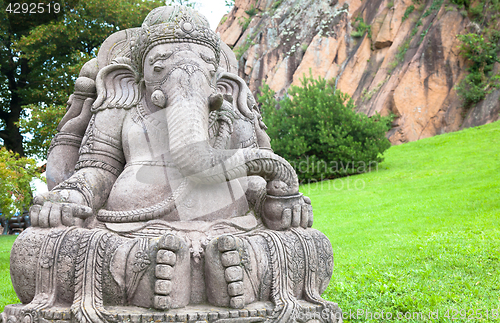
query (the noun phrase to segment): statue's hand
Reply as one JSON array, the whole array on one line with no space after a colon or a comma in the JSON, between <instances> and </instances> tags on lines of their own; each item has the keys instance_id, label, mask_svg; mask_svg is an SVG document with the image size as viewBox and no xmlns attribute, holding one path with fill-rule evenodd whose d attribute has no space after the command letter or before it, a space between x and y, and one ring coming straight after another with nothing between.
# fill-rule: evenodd
<instances>
[{"instance_id":1,"label":"statue's hand","mask_svg":"<svg viewBox=\"0 0 500 323\"><path fill-rule=\"evenodd\" d=\"M91 118L92 114L91 109L94 99L88 98L83 101L82 99L73 98L68 102L70 102L68 111L61 121L58 127L58 130L64 132L68 132L83 136Z\"/></svg>"},{"instance_id":2,"label":"statue's hand","mask_svg":"<svg viewBox=\"0 0 500 323\"><path fill-rule=\"evenodd\" d=\"M84 204L83 198L76 192L69 190L63 190L59 191L51 191L35 197L34 204L30 209L30 217L32 226L44 228L50 227L73 226L82 226L85 219L93 214L92 209Z\"/></svg>"},{"instance_id":3,"label":"statue's hand","mask_svg":"<svg viewBox=\"0 0 500 323\"><path fill-rule=\"evenodd\" d=\"M311 227L313 223L313 215L311 203L309 198L300 194L289 196L276 196L268 195L264 203L262 217L265 225L272 230L285 230L294 227L302 227L304 228Z\"/></svg>"}]
</instances>

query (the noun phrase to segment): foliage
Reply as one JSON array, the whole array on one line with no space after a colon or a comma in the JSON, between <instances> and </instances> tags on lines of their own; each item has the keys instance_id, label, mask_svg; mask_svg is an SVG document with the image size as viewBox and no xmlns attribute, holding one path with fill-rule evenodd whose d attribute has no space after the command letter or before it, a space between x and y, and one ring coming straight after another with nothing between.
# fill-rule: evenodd
<instances>
[{"instance_id":1,"label":"foliage","mask_svg":"<svg viewBox=\"0 0 500 323\"><path fill-rule=\"evenodd\" d=\"M73 89L74 82L83 63L96 56L98 47L112 33L125 28L140 26L144 18L151 9L162 4L160 1L124 0L106 0L86 1L68 0L61 3L59 13L54 11L34 14L9 13L2 9L0 13L0 84L0 96L5 99L0 101L0 137L5 147L18 153L22 156L27 152L43 159L49 137L43 133L53 134L57 125L54 115L62 116L66 101ZM25 117L29 120L21 124L23 128L19 130L19 120ZM35 139L25 147L21 144L31 138ZM48 113L47 118L43 112L56 109L60 111ZM6 8L6 2L2 0L2 8ZM33 121L34 115L42 118ZM17 2L26 3L30 1L23 0ZM35 129L30 127L36 123Z\"/></svg>"},{"instance_id":2,"label":"foliage","mask_svg":"<svg viewBox=\"0 0 500 323\"><path fill-rule=\"evenodd\" d=\"M336 89L324 79L320 78L316 80L312 77L305 77L301 81L303 87L291 86L287 96L278 102L274 97L275 93L265 84L261 89L262 93L259 98L264 121L268 127L267 132L272 140L272 146L275 152L289 161L295 168L301 180L319 180L365 172L372 166L383 160L381 154L390 147L390 143L385 137L385 133L389 128L390 117L382 117L377 114L371 118L362 113L357 114L352 100L347 95Z\"/></svg>"},{"instance_id":3,"label":"foliage","mask_svg":"<svg viewBox=\"0 0 500 323\"><path fill-rule=\"evenodd\" d=\"M29 105L25 108L30 111L31 117L20 119L19 124L20 128L23 133L34 133L37 134L24 144L26 154L30 156L39 156L37 157L47 156L48 151L51 141L55 134L55 128L66 112L66 106L50 104L52 105L43 105L39 106L33 105Z\"/></svg>"},{"instance_id":4,"label":"foliage","mask_svg":"<svg viewBox=\"0 0 500 323\"><path fill-rule=\"evenodd\" d=\"M351 33L352 38L359 38L364 36L365 32L369 33L368 34L368 38L372 39L371 26L366 24L363 19L362 17L359 17L355 19L355 26L354 26L356 30Z\"/></svg>"},{"instance_id":5,"label":"foliage","mask_svg":"<svg viewBox=\"0 0 500 323\"><path fill-rule=\"evenodd\" d=\"M458 37L462 43L460 47L461 53L463 57L471 61L474 64L470 67L471 71L484 70L487 72L491 71L494 63L500 61L497 54L499 47L497 43L500 37L498 35L491 41L487 41L484 36L472 33L460 35Z\"/></svg>"},{"instance_id":6,"label":"foliage","mask_svg":"<svg viewBox=\"0 0 500 323\"><path fill-rule=\"evenodd\" d=\"M279 7L283 0L277 0L279 1L275 1L272 6L272 9L275 10Z\"/></svg>"},{"instance_id":7,"label":"foliage","mask_svg":"<svg viewBox=\"0 0 500 323\"><path fill-rule=\"evenodd\" d=\"M4 216L12 216L15 211L22 211L28 208L32 200L30 183L33 178L40 178L40 174L37 169L35 161L29 158L21 157L17 154L9 151L2 147L0 150L0 209L4 214Z\"/></svg>"},{"instance_id":8,"label":"foliage","mask_svg":"<svg viewBox=\"0 0 500 323\"><path fill-rule=\"evenodd\" d=\"M457 92L462 99L465 107L469 107L473 104L478 102L482 100L485 96L486 79L482 73L478 72L472 72L465 77L456 87Z\"/></svg>"},{"instance_id":9,"label":"foliage","mask_svg":"<svg viewBox=\"0 0 500 323\"><path fill-rule=\"evenodd\" d=\"M451 4L452 3L460 7L462 7L463 6L468 8L470 4L470 0L451 0Z\"/></svg>"},{"instance_id":10,"label":"foliage","mask_svg":"<svg viewBox=\"0 0 500 323\"><path fill-rule=\"evenodd\" d=\"M225 23L227 21L228 17L227 15L226 15L222 17L219 23L219 25L221 25Z\"/></svg>"},{"instance_id":11,"label":"foliage","mask_svg":"<svg viewBox=\"0 0 500 323\"><path fill-rule=\"evenodd\" d=\"M253 7L255 6L253 4L250 9L246 10L245 9L245 13L246 13L251 17L255 16L256 15L258 11L257 12L257 8Z\"/></svg>"},{"instance_id":12,"label":"foliage","mask_svg":"<svg viewBox=\"0 0 500 323\"><path fill-rule=\"evenodd\" d=\"M256 8L252 5L250 9L244 11L249 16L247 17L240 17L238 21L238 22L242 27L242 31L245 31L248 27L253 18L257 13L258 12Z\"/></svg>"},{"instance_id":13,"label":"foliage","mask_svg":"<svg viewBox=\"0 0 500 323\"><path fill-rule=\"evenodd\" d=\"M498 43L500 39L500 33L490 33L490 41L487 40L484 35L471 33L457 36L461 42L460 49L460 54L472 64L466 69L469 73L458 85L456 88L459 95L463 100L466 107L478 102L485 97L487 87L491 85L496 86L493 80L488 83L488 76L492 70L495 62L500 62L498 55L500 48Z\"/></svg>"},{"instance_id":14,"label":"foliage","mask_svg":"<svg viewBox=\"0 0 500 323\"><path fill-rule=\"evenodd\" d=\"M404 22L414 10L415 8L415 7L413 4L406 8L406 9L402 18L402 22Z\"/></svg>"},{"instance_id":15,"label":"foliage","mask_svg":"<svg viewBox=\"0 0 500 323\"><path fill-rule=\"evenodd\" d=\"M457 36L462 43L460 47L461 55L469 61L469 65L467 69L469 74L460 82L456 88L457 92L462 99L466 108L470 108L473 104L478 102L484 98L492 89L500 87L499 81L500 74L493 74L493 67L495 62L499 62L500 42L500 32L498 29L498 22L500 18L500 0L481 0L474 2L474 7L469 2L461 4L465 14L475 21L472 25L476 32Z\"/></svg>"},{"instance_id":16,"label":"foliage","mask_svg":"<svg viewBox=\"0 0 500 323\"><path fill-rule=\"evenodd\" d=\"M325 233L333 245L335 264L332 280L323 297L338 303L345 314L346 322L499 322L500 279L500 216L500 183L498 179L498 166L500 162L500 122L490 124L391 147L385 154L385 160L375 172L302 186L300 191L311 198L314 211L315 228ZM478 317L476 310L482 311L483 320L463 319L463 311L456 320L443 316L453 308L459 310L474 309L473 317ZM350 312L356 313L359 309L373 313L393 313L393 320L348 317ZM439 320L419 319L396 319L396 313L428 313L439 311ZM491 317L492 309L497 311L497 318ZM489 320L485 314L485 309L489 309Z\"/></svg>"},{"instance_id":17,"label":"foliage","mask_svg":"<svg viewBox=\"0 0 500 323\"><path fill-rule=\"evenodd\" d=\"M225 6L231 8L234 6L235 2L235 0L225 0Z\"/></svg>"},{"instance_id":18,"label":"foliage","mask_svg":"<svg viewBox=\"0 0 500 323\"><path fill-rule=\"evenodd\" d=\"M431 5L424 13L421 18L424 18L428 16L434 12L438 11L441 7L444 0L434 0Z\"/></svg>"},{"instance_id":19,"label":"foliage","mask_svg":"<svg viewBox=\"0 0 500 323\"><path fill-rule=\"evenodd\" d=\"M241 60L240 59L243 55L250 47L251 46L255 45L255 42L252 40L253 36L254 35L248 35L243 44L240 46L234 49L235 57L236 55L237 60Z\"/></svg>"}]
</instances>

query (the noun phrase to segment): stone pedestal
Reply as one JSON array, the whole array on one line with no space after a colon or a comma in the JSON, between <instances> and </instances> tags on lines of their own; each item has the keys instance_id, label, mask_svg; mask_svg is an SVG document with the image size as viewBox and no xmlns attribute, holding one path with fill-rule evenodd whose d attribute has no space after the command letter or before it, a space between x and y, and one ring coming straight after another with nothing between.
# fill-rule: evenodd
<instances>
[{"instance_id":1,"label":"stone pedestal","mask_svg":"<svg viewBox=\"0 0 500 323\"><path fill-rule=\"evenodd\" d=\"M190 306L180 309L172 310L165 312L137 307L105 307L115 322L148 323L157 322L165 322L184 323L188 322L199 323L205 322L214 323L247 323L264 322L270 317L278 313L274 313L274 304L271 302L256 302L241 309L233 309L223 308L206 305L194 306ZM74 318L70 308L56 307L44 310L27 310L23 304L6 305L3 315L8 322L37 323L41 322L48 323L70 323L77 322ZM311 304L307 302L301 301L301 306L303 310L294 314L297 322L313 323L318 322L341 322L341 311L333 312L327 311L321 306Z\"/></svg>"}]
</instances>

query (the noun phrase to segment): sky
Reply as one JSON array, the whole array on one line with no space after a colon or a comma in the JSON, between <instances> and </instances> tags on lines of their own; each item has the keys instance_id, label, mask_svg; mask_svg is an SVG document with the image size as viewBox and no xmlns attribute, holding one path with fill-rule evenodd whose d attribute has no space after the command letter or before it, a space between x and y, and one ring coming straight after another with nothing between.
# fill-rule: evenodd
<instances>
[{"instance_id":1,"label":"sky","mask_svg":"<svg viewBox=\"0 0 500 323\"><path fill-rule=\"evenodd\" d=\"M223 16L231 9L225 5L225 0L197 0L198 5L196 9L207 18L210 24L211 29L215 31L215 30ZM34 180L33 185L35 189L36 194L40 194L48 191L45 183L39 180ZM38 163L41 165L45 163L45 161Z\"/></svg>"},{"instance_id":2,"label":"sky","mask_svg":"<svg viewBox=\"0 0 500 323\"><path fill-rule=\"evenodd\" d=\"M198 0L196 1L199 5L196 9L207 18L213 31L215 30L218 24L222 18L224 14L228 12L230 8L225 6L225 0Z\"/></svg>"}]
</instances>

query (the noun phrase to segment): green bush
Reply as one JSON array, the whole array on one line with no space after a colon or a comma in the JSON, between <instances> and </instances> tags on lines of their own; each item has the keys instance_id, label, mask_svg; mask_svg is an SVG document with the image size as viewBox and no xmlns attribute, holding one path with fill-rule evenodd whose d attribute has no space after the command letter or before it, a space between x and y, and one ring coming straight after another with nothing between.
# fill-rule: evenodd
<instances>
[{"instance_id":1,"label":"green bush","mask_svg":"<svg viewBox=\"0 0 500 323\"><path fill-rule=\"evenodd\" d=\"M404 22L414 10L415 8L415 6L413 5L409 5L411 6L407 7L402 18L402 22Z\"/></svg>"},{"instance_id":2,"label":"green bush","mask_svg":"<svg viewBox=\"0 0 500 323\"><path fill-rule=\"evenodd\" d=\"M305 77L301 80L303 87L291 86L286 96L278 102L274 97L275 93L265 83L261 90L261 94L258 99L260 104L264 121L268 127L267 132L271 138L274 151L289 161L296 170L301 181L316 181L367 172L375 168L383 160L382 153L391 146L385 134L390 127L391 117L382 117L378 114L370 118L362 113L357 114L354 110L355 106L349 96L333 88L332 83L321 78L317 79Z\"/></svg>"},{"instance_id":3,"label":"green bush","mask_svg":"<svg viewBox=\"0 0 500 323\"><path fill-rule=\"evenodd\" d=\"M458 35L458 38L461 42L460 51L463 56L474 64L470 68L471 71L475 71L485 69L485 73L491 71L493 64L500 61L497 52L499 51L499 47L497 43L500 37L500 35L492 35L491 41L486 40L484 36L472 33L462 35Z\"/></svg>"},{"instance_id":4,"label":"green bush","mask_svg":"<svg viewBox=\"0 0 500 323\"><path fill-rule=\"evenodd\" d=\"M498 55L500 48L498 44L500 37L500 33L496 32L492 32L489 36L489 40L482 35L471 33L462 35L458 35L458 39L461 41L460 50L461 55L471 63L467 69L469 73L456 87L457 92L462 99L465 107L469 107L473 104L482 100L487 95L486 88L491 86L496 87L495 81L488 81L488 78L495 75L490 75L496 62L500 62Z\"/></svg>"},{"instance_id":5,"label":"green bush","mask_svg":"<svg viewBox=\"0 0 500 323\"><path fill-rule=\"evenodd\" d=\"M482 100L486 95L485 89L486 85L486 81L484 75L477 71L476 72L472 72L465 77L456 87L457 92L463 101L465 107L469 107L474 104Z\"/></svg>"},{"instance_id":6,"label":"green bush","mask_svg":"<svg viewBox=\"0 0 500 323\"><path fill-rule=\"evenodd\" d=\"M371 39L372 37L371 26L366 24L363 19L362 17L359 17L355 19L355 24L354 26L356 30L351 33L351 37L356 38L360 38L364 36L365 32L369 33L368 34L368 38Z\"/></svg>"},{"instance_id":7,"label":"green bush","mask_svg":"<svg viewBox=\"0 0 500 323\"><path fill-rule=\"evenodd\" d=\"M451 3L455 4L460 7L462 6L466 6L464 7L468 8L470 4L470 0L451 0Z\"/></svg>"}]
</instances>

